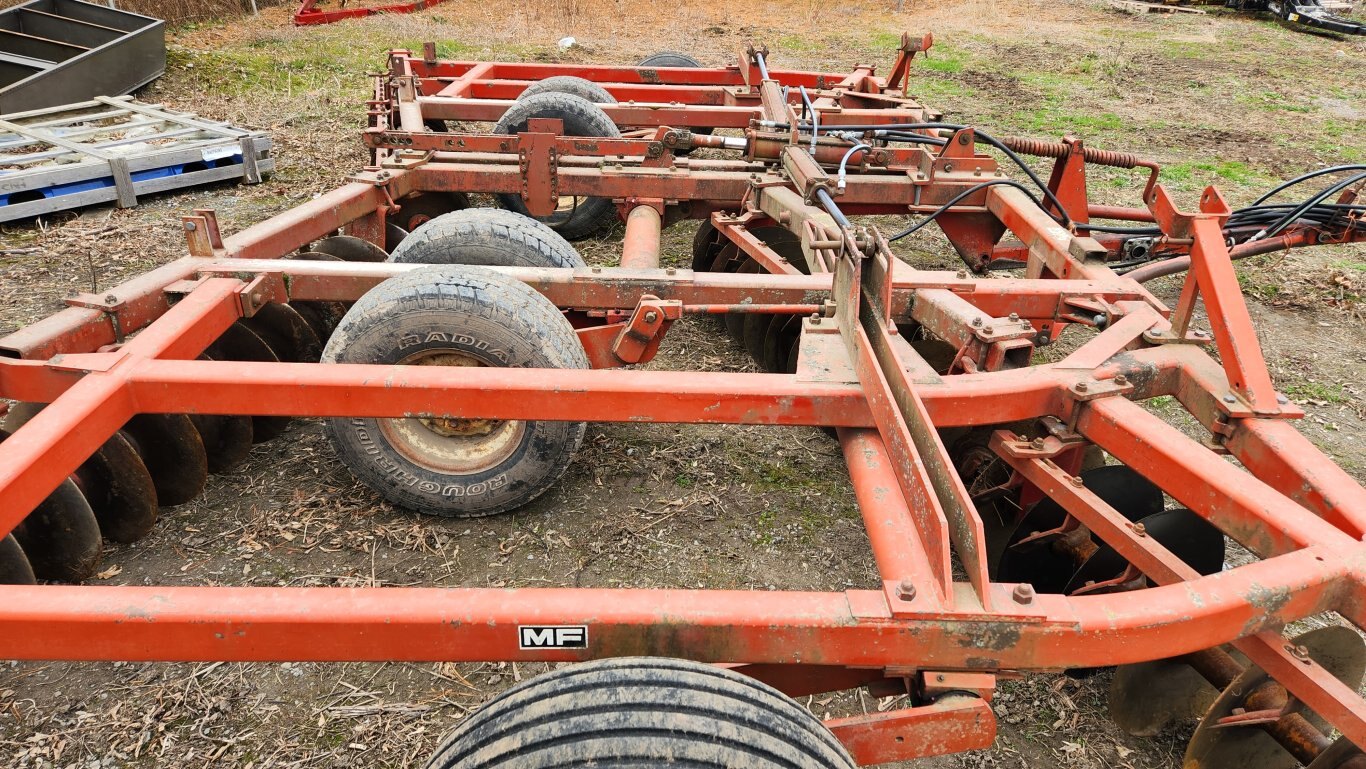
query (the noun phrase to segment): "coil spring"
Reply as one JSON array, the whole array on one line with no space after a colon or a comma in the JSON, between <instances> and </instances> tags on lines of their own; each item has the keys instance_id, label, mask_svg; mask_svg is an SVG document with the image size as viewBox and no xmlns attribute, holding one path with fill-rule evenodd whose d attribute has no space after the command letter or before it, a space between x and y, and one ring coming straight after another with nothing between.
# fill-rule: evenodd
<instances>
[{"instance_id":1,"label":"coil spring","mask_svg":"<svg viewBox=\"0 0 1366 769\"><path fill-rule=\"evenodd\" d=\"M1043 157L1060 158L1068 153L1068 145L1064 143L1021 137L1006 137L1001 141L1012 150L1019 153ZM1098 165L1122 168L1133 168L1139 165L1141 161L1138 157L1130 153L1084 147L1084 158L1086 162Z\"/></svg>"}]
</instances>

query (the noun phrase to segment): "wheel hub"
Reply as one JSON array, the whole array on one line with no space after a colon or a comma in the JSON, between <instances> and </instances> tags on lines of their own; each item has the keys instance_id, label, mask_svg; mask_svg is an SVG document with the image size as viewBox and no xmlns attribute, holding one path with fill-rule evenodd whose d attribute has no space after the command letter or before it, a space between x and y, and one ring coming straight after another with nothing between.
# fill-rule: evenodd
<instances>
[{"instance_id":1,"label":"wheel hub","mask_svg":"<svg viewBox=\"0 0 1366 769\"><path fill-rule=\"evenodd\" d=\"M406 458L416 464L438 472L453 474L471 474L492 468L506 460L519 445L525 432L525 422L517 420L478 419L424 416L423 417L383 419L379 421L381 431L389 442ZM426 350L400 361L400 365L463 367L483 367L487 363L464 352L448 350Z\"/></svg>"}]
</instances>

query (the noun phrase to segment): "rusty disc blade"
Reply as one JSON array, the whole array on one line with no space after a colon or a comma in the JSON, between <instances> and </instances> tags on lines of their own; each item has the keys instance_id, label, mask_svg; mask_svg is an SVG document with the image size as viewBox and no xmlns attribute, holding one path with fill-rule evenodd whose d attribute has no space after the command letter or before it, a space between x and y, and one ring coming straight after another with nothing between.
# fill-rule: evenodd
<instances>
[{"instance_id":1,"label":"rusty disc blade","mask_svg":"<svg viewBox=\"0 0 1366 769\"><path fill-rule=\"evenodd\" d=\"M747 315L740 313L729 313L724 316L725 325L731 337L738 342L744 342L746 319ZM743 274L752 274L760 272L759 264L748 258L739 268L737 272Z\"/></svg>"},{"instance_id":2,"label":"rusty disc blade","mask_svg":"<svg viewBox=\"0 0 1366 769\"><path fill-rule=\"evenodd\" d=\"M786 373L786 367L792 348L798 341L803 317L794 315L778 315L772 317L765 336L761 362L767 370L778 373Z\"/></svg>"},{"instance_id":3,"label":"rusty disc blade","mask_svg":"<svg viewBox=\"0 0 1366 769\"><path fill-rule=\"evenodd\" d=\"M77 484L91 505L103 536L115 542L126 543L138 540L151 531L158 517L158 493L152 476L135 448L123 433L119 432L110 438L76 473Z\"/></svg>"},{"instance_id":4,"label":"rusty disc blade","mask_svg":"<svg viewBox=\"0 0 1366 769\"><path fill-rule=\"evenodd\" d=\"M1115 670L1109 691L1109 707L1112 720L1124 731L1135 736L1157 736L1168 723L1202 716L1219 696L1219 691L1197 671L1179 658L1172 658L1120 666Z\"/></svg>"},{"instance_id":5,"label":"rusty disc blade","mask_svg":"<svg viewBox=\"0 0 1366 769\"><path fill-rule=\"evenodd\" d=\"M72 478L95 514L102 536L112 541L123 543L135 541L146 535L155 524L158 513L158 498L151 475L136 450L123 433L116 433L78 468ZM5 429L11 432L31 420L47 404L17 403L5 417Z\"/></svg>"},{"instance_id":6,"label":"rusty disc blade","mask_svg":"<svg viewBox=\"0 0 1366 769\"><path fill-rule=\"evenodd\" d=\"M302 363L319 361L322 348L321 340L304 318L290 304L268 303L258 309L251 318L242 318L239 322L254 332L267 343L280 361Z\"/></svg>"},{"instance_id":7,"label":"rusty disc blade","mask_svg":"<svg viewBox=\"0 0 1366 769\"><path fill-rule=\"evenodd\" d=\"M70 582L79 582L93 575L98 567L102 553L101 535L98 522L88 503L72 481L67 478L16 527L13 534L27 556L36 577L40 579Z\"/></svg>"},{"instance_id":8,"label":"rusty disc blade","mask_svg":"<svg viewBox=\"0 0 1366 769\"><path fill-rule=\"evenodd\" d=\"M383 248L361 238L345 235L335 235L323 239L314 244L311 250L333 256L343 261L358 262L383 262L387 260L388 255Z\"/></svg>"},{"instance_id":9,"label":"rusty disc blade","mask_svg":"<svg viewBox=\"0 0 1366 769\"><path fill-rule=\"evenodd\" d=\"M171 506L187 503L202 493L208 478L208 462L205 447L189 416L182 414L138 414L122 428L149 471L156 490L158 503L163 506Z\"/></svg>"},{"instance_id":10,"label":"rusty disc blade","mask_svg":"<svg viewBox=\"0 0 1366 769\"><path fill-rule=\"evenodd\" d=\"M1219 727L1219 721L1244 706L1246 697L1271 678L1259 667L1249 663L1242 673L1220 694L1204 716L1188 744L1183 766L1187 769L1209 769L1228 767L1239 769L1295 769L1300 763L1259 725ZM1310 658L1332 675L1355 690L1359 687L1366 667L1366 644L1355 630L1340 626L1328 626L1307 632L1289 641L1290 646L1303 648ZM1322 731L1326 728L1325 722L1310 710L1301 709L1301 714Z\"/></svg>"},{"instance_id":11,"label":"rusty disc blade","mask_svg":"<svg viewBox=\"0 0 1366 769\"><path fill-rule=\"evenodd\" d=\"M18 541L11 534L0 540L0 584L36 584L36 579L32 566Z\"/></svg>"},{"instance_id":12,"label":"rusty disc blade","mask_svg":"<svg viewBox=\"0 0 1366 769\"><path fill-rule=\"evenodd\" d=\"M266 362L279 362L279 359L268 344L258 335L239 322L229 327L210 347L208 353L214 360L228 360ZM269 416L252 416L253 441L257 443L264 442L280 435L288 428L290 421L289 417Z\"/></svg>"},{"instance_id":13,"label":"rusty disc blade","mask_svg":"<svg viewBox=\"0 0 1366 769\"><path fill-rule=\"evenodd\" d=\"M209 472L217 474L231 471L249 455L253 442L253 423L251 417L194 414L189 417L205 448Z\"/></svg>"},{"instance_id":14,"label":"rusty disc blade","mask_svg":"<svg viewBox=\"0 0 1366 769\"><path fill-rule=\"evenodd\" d=\"M32 568L33 575L39 579L70 582L79 582L94 574L102 556L102 542L98 523L87 501L73 482L69 478L62 481L52 493L35 507L14 530L12 534ZM0 430L0 442L9 436L8 431Z\"/></svg>"},{"instance_id":15,"label":"rusty disc blade","mask_svg":"<svg viewBox=\"0 0 1366 769\"><path fill-rule=\"evenodd\" d=\"M1066 557L1055 552L1046 544L1026 550L1016 549L1014 545L1034 533L1054 529L1063 523L1065 513L1060 505L1050 499L1044 499L1027 512L1012 532L993 573L995 581L1030 583L1039 592L1058 593L1064 590L1078 569L1078 564ZM1163 493L1153 484L1125 465L1111 465L1084 471L1079 476L1086 487L1131 521L1162 511Z\"/></svg>"},{"instance_id":16,"label":"rusty disc blade","mask_svg":"<svg viewBox=\"0 0 1366 769\"><path fill-rule=\"evenodd\" d=\"M1225 554L1225 539L1218 529L1190 510L1177 508L1161 512L1138 519L1148 537L1165 547L1181 560L1203 575L1212 574L1222 570ZM1102 543L1070 579L1063 592L1070 594L1091 582L1098 582L1118 577L1129 563L1107 544Z\"/></svg>"},{"instance_id":17,"label":"rusty disc blade","mask_svg":"<svg viewBox=\"0 0 1366 769\"><path fill-rule=\"evenodd\" d=\"M717 264L717 257L725 242L709 219L704 219L695 233L692 246L692 270L699 272L713 271Z\"/></svg>"},{"instance_id":18,"label":"rusty disc blade","mask_svg":"<svg viewBox=\"0 0 1366 769\"><path fill-rule=\"evenodd\" d=\"M768 330L774 319L773 315L753 313L743 316L743 339L746 349L754 360L761 366L765 365L765 346Z\"/></svg>"}]
</instances>

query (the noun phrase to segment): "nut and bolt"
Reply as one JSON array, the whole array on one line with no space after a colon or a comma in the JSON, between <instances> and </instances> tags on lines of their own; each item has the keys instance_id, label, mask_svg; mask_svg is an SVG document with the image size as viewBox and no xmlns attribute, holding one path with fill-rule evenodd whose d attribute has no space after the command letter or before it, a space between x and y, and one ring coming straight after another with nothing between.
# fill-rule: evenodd
<instances>
[{"instance_id":1,"label":"nut and bolt","mask_svg":"<svg viewBox=\"0 0 1366 769\"><path fill-rule=\"evenodd\" d=\"M1019 584L1014 589L1012 593L1012 597L1015 602L1022 605L1028 605L1032 603L1036 595L1034 588L1029 584Z\"/></svg>"},{"instance_id":2,"label":"nut and bolt","mask_svg":"<svg viewBox=\"0 0 1366 769\"><path fill-rule=\"evenodd\" d=\"M1011 312L1008 317L1009 321L1015 322L1020 320L1019 314L1015 312Z\"/></svg>"},{"instance_id":3,"label":"nut and bolt","mask_svg":"<svg viewBox=\"0 0 1366 769\"><path fill-rule=\"evenodd\" d=\"M1075 390L1080 393L1084 393L1089 390L1089 386L1085 381L1079 382L1075 385Z\"/></svg>"},{"instance_id":4,"label":"nut and bolt","mask_svg":"<svg viewBox=\"0 0 1366 769\"><path fill-rule=\"evenodd\" d=\"M992 334L994 330L992 326L986 326L981 329L984 334Z\"/></svg>"},{"instance_id":5,"label":"nut and bolt","mask_svg":"<svg viewBox=\"0 0 1366 769\"><path fill-rule=\"evenodd\" d=\"M971 324L973 328L981 327L983 323L982 317L975 317L971 320Z\"/></svg>"},{"instance_id":6,"label":"nut and bolt","mask_svg":"<svg viewBox=\"0 0 1366 769\"><path fill-rule=\"evenodd\" d=\"M1043 438L1034 438L1030 445L1032 449L1037 450L1043 450L1045 446L1045 442Z\"/></svg>"},{"instance_id":7,"label":"nut and bolt","mask_svg":"<svg viewBox=\"0 0 1366 769\"><path fill-rule=\"evenodd\" d=\"M1287 650L1296 658L1307 663L1312 662L1310 655L1310 651L1307 646L1302 645L1294 646L1293 648L1287 645Z\"/></svg>"},{"instance_id":8,"label":"nut and bolt","mask_svg":"<svg viewBox=\"0 0 1366 769\"><path fill-rule=\"evenodd\" d=\"M947 162L944 166L944 170L946 173L953 172L954 168L953 164Z\"/></svg>"},{"instance_id":9,"label":"nut and bolt","mask_svg":"<svg viewBox=\"0 0 1366 769\"><path fill-rule=\"evenodd\" d=\"M1128 381L1126 376L1122 374L1117 374L1113 380L1115 384L1120 386L1127 385Z\"/></svg>"},{"instance_id":10,"label":"nut and bolt","mask_svg":"<svg viewBox=\"0 0 1366 769\"><path fill-rule=\"evenodd\" d=\"M1139 537L1146 537L1146 526L1140 522L1135 522L1131 527L1135 535Z\"/></svg>"},{"instance_id":11,"label":"nut and bolt","mask_svg":"<svg viewBox=\"0 0 1366 769\"><path fill-rule=\"evenodd\" d=\"M958 270L956 277L961 280L966 279L969 277L967 270Z\"/></svg>"},{"instance_id":12,"label":"nut and bolt","mask_svg":"<svg viewBox=\"0 0 1366 769\"><path fill-rule=\"evenodd\" d=\"M658 315L655 311L650 311L645 313L644 318L645 322L651 324L655 323L658 319Z\"/></svg>"},{"instance_id":13,"label":"nut and bolt","mask_svg":"<svg viewBox=\"0 0 1366 769\"><path fill-rule=\"evenodd\" d=\"M1072 486L1080 488L1084 486L1083 480L1078 476L1072 476L1069 480L1069 482Z\"/></svg>"},{"instance_id":14,"label":"nut and bolt","mask_svg":"<svg viewBox=\"0 0 1366 769\"><path fill-rule=\"evenodd\" d=\"M107 304L116 304L118 300L116 296L112 294L104 296L104 302Z\"/></svg>"},{"instance_id":15,"label":"nut and bolt","mask_svg":"<svg viewBox=\"0 0 1366 769\"><path fill-rule=\"evenodd\" d=\"M913 582L909 579L903 579L897 587L896 594L897 598L903 601L912 601L916 597L917 591Z\"/></svg>"}]
</instances>

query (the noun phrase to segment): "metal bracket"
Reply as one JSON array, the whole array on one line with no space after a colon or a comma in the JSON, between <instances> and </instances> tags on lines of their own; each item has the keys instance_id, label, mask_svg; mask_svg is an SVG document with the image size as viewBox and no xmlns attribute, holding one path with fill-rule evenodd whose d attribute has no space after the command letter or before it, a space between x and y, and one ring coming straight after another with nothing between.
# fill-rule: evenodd
<instances>
[{"instance_id":1,"label":"metal bracket","mask_svg":"<svg viewBox=\"0 0 1366 769\"><path fill-rule=\"evenodd\" d=\"M558 152L555 139L563 133L563 122L556 119L534 118L528 121L528 131L518 135L518 153L522 182L521 197L529 212L536 216L547 216L555 212L559 199L558 176Z\"/></svg>"},{"instance_id":2,"label":"metal bracket","mask_svg":"<svg viewBox=\"0 0 1366 769\"><path fill-rule=\"evenodd\" d=\"M645 295L641 299L631 317L626 323L617 337L612 348L613 354L624 363L642 363L651 360L670 325L682 316L682 302L678 300L662 300L652 295Z\"/></svg>"}]
</instances>

